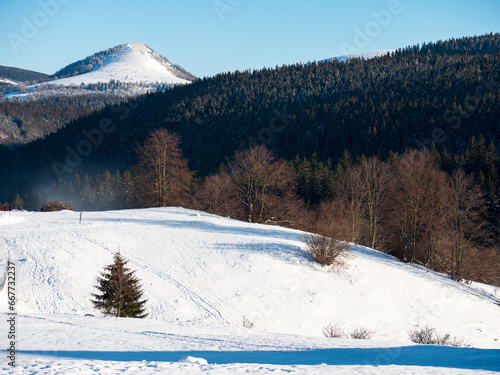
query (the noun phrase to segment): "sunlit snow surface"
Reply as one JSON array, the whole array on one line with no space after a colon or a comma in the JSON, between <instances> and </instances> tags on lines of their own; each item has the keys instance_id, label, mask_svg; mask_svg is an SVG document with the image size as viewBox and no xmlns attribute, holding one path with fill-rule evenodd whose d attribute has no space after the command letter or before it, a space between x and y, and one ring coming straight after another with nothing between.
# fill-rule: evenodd
<instances>
[{"instance_id":1,"label":"sunlit snow surface","mask_svg":"<svg viewBox=\"0 0 500 375\"><path fill-rule=\"evenodd\" d=\"M70 85L89 84L101 82L107 82L113 79L117 81L129 83L152 83L183 84L190 83L190 81L177 77L168 69L171 65L154 58L155 52L145 45L138 43L133 44L127 44L124 50L112 56L102 67L97 66L91 71L87 73L48 82L52 85L54 84L67 86Z\"/></svg>"},{"instance_id":2,"label":"sunlit snow surface","mask_svg":"<svg viewBox=\"0 0 500 375\"><path fill-rule=\"evenodd\" d=\"M129 43L120 47L119 53L115 51L107 53L104 57L101 65L96 65L91 71L65 78L52 80L26 87L21 90L12 90L2 97L7 100L19 100L78 95L110 94L123 97L134 96L157 90L163 90L167 87L191 83L189 79L180 78L186 76L177 67L145 45L140 43ZM114 88L112 84L105 88L104 84L108 84L112 81L121 83ZM99 87L92 86L100 83Z\"/></svg>"},{"instance_id":3,"label":"sunlit snow surface","mask_svg":"<svg viewBox=\"0 0 500 375\"><path fill-rule=\"evenodd\" d=\"M417 266L401 263L391 257L361 246L355 246L346 270L338 271L316 265L305 252L300 239L301 232L277 227L251 224L178 208L84 212L82 224L78 223L79 213L67 211L52 213L12 212L0 214L0 255L4 264L8 251L17 268L17 371L28 374L83 374L148 373L227 374L250 373L338 374L473 374L500 371L500 352L499 293L495 288L479 284L466 285ZM143 282L149 316L144 320L107 318L93 309L89 300L96 277L118 249ZM461 348L415 345L408 340L408 331L427 324L466 340L473 347ZM323 327L330 322L340 324L347 332L360 325L375 332L372 340L326 339L322 334ZM1 320L6 322L7 296L5 287L0 294ZM242 327L243 315L255 324L251 330ZM5 333L0 335L0 346L8 348L7 333L4 327ZM7 374L10 369L5 358L0 364L0 370Z\"/></svg>"}]
</instances>

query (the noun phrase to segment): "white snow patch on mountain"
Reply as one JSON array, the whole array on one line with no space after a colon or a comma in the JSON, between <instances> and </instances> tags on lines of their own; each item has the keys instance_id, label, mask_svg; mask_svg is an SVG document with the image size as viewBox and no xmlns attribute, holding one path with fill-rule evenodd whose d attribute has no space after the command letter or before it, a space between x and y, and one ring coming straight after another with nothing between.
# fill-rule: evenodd
<instances>
[{"instance_id":1,"label":"white snow patch on mountain","mask_svg":"<svg viewBox=\"0 0 500 375\"><path fill-rule=\"evenodd\" d=\"M0 77L0 83L2 83L14 85L19 85L19 82L13 81L9 79Z\"/></svg>"},{"instance_id":2,"label":"white snow patch on mountain","mask_svg":"<svg viewBox=\"0 0 500 375\"><path fill-rule=\"evenodd\" d=\"M161 57L146 45L139 43L132 44L127 44L125 49L107 59L103 66L96 66L92 71L74 76L66 78L50 81L49 84L64 85L64 86L86 84L95 84L101 82L108 82L112 80L128 83L153 83L182 84L191 83L188 80L177 77L172 70L173 65L157 57Z\"/></svg>"}]
</instances>

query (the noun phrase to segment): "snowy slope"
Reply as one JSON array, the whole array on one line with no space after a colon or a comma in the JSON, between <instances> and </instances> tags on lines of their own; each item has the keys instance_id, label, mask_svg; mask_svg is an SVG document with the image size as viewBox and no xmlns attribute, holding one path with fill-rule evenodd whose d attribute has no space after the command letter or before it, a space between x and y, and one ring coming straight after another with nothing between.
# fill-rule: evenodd
<instances>
[{"instance_id":1,"label":"snowy slope","mask_svg":"<svg viewBox=\"0 0 500 375\"><path fill-rule=\"evenodd\" d=\"M44 80L44 82L26 87L22 91L14 90L0 96L0 100L35 99L50 97L84 95L107 94L122 97L129 97L144 94L152 91L163 90L174 85L181 85L190 83L196 78L177 65L173 64L164 57L159 55L149 47L140 43L131 43L117 46L93 55L64 67L48 80Z\"/></svg>"},{"instance_id":2,"label":"snowy slope","mask_svg":"<svg viewBox=\"0 0 500 375\"><path fill-rule=\"evenodd\" d=\"M264 363L275 366L314 366L298 373L332 373L332 365L340 373L350 373L346 366L356 364L367 373L375 373L371 366L382 358L390 357L379 373L409 373L405 366L428 366L430 374L440 367L462 368L455 374L465 374L475 369L500 369L500 352L499 293L494 288L480 284L467 285L454 282L444 276L413 265L401 263L391 257L361 246L355 246L346 270L336 271L312 263L299 238L302 232L276 227L251 224L178 208L101 212L84 212L82 225L78 225L79 213L67 211L51 213L13 212L0 214L0 263L4 263L9 251L17 265L18 285L18 311L23 330L19 344L28 368L30 363L41 371L45 365L56 366L64 359L63 369L99 367L95 360L113 368L123 366L123 360L138 361L127 365L131 374L140 368L150 374L180 367L199 373L213 368L189 364L168 365L155 363L177 361L181 354L204 357L211 363L227 363L214 373L235 373L247 367L231 368L235 362ZM104 318L93 309L89 300L96 277L118 248L143 282L149 315L145 320ZM426 324L466 340L474 347L492 350L449 348L426 349L425 360L417 361L426 346L414 346L408 339L407 331ZM329 322L341 324L347 331L360 325L376 332L370 341L325 339L322 335L322 328ZM312 352L298 359L284 350L312 351L324 348L351 348L354 364L325 351ZM0 311L5 313L7 299L5 288L0 294ZM251 331L241 328L243 315L255 324ZM229 358L219 351L243 350L240 357ZM361 348L378 349L363 358ZM272 352L251 354L259 349ZM258 365L248 367L257 374ZM83 316L92 313L96 318Z\"/></svg>"},{"instance_id":3,"label":"snowy slope","mask_svg":"<svg viewBox=\"0 0 500 375\"><path fill-rule=\"evenodd\" d=\"M50 81L50 84L54 84L66 86L73 85L78 85L82 83L86 85L101 82L108 82L112 80L129 83L149 83L184 84L189 83L192 81L180 77L180 72L167 60L162 58L146 45L139 43L126 44L120 52L111 54L106 57L103 66L97 65L89 72L66 78Z\"/></svg>"},{"instance_id":4,"label":"snowy slope","mask_svg":"<svg viewBox=\"0 0 500 375\"><path fill-rule=\"evenodd\" d=\"M380 56L384 56L388 54L386 53L392 54L390 53L397 51L394 49L387 49L383 50L378 50L356 53L348 55L344 55L331 58L322 60L319 62L323 62L336 60L341 62L345 62L349 60L354 58L365 59L369 59Z\"/></svg>"}]
</instances>

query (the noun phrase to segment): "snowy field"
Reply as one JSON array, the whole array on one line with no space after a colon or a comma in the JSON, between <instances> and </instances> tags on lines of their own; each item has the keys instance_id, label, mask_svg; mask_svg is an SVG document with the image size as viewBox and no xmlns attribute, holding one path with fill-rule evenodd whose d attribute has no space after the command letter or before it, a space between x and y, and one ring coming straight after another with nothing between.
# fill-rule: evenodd
<instances>
[{"instance_id":1,"label":"snowy field","mask_svg":"<svg viewBox=\"0 0 500 375\"><path fill-rule=\"evenodd\" d=\"M487 285L457 283L444 276L414 265L400 263L391 257L361 246L354 246L346 269L338 271L315 264L304 250L299 231L246 223L179 208L99 212L84 212L82 225L78 223L79 213L67 211L52 213L13 212L0 214L0 262L4 265L8 256L16 263L17 285L17 374L237 374L242 373L345 374L484 374L500 371L500 292ZM142 281L149 315L145 320L104 317L93 308L89 300L97 274L113 260L112 254L119 249ZM408 331L427 324L464 340L472 347L464 348L415 345L408 338ZM328 323L337 324L347 331L363 326L374 332L372 340L331 339L323 337L322 330ZM7 349L7 296L5 287L0 294L1 328L0 345ZM0 371L10 373L4 350ZM242 326L243 316L255 324L250 330Z\"/></svg>"}]
</instances>

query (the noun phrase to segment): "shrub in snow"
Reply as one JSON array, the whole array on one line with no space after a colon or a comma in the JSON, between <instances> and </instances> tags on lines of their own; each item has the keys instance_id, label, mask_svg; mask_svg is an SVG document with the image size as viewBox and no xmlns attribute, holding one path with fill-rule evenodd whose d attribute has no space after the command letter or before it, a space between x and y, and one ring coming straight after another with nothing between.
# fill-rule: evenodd
<instances>
[{"instance_id":1,"label":"shrub in snow","mask_svg":"<svg viewBox=\"0 0 500 375\"><path fill-rule=\"evenodd\" d=\"M126 262L119 252L114 254L114 263L105 267L104 270L98 278L96 287L99 292L91 295L96 299L91 300L94 307L102 311L105 315L119 317L124 317L143 318L147 316L145 312L144 305L147 301L146 299L141 300L143 292L139 280L134 276L135 272L126 267L127 261Z\"/></svg>"},{"instance_id":2,"label":"shrub in snow","mask_svg":"<svg viewBox=\"0 0 500 375\"><path fill-rule=\"evenodd\" d=\"M344 262L343 261L350 246L344 242L332 239L332 238L314 234L305 234L302 238L312 256L318 263L326 265L332 265L343 266Z\"/></svg>"},{"instance_id":3,"label":"shrub in snow","mask_svg":"<svg viewBox=\"0 0 500 375\"><path fill-rule=\"evenodd\" d=\"M409 337L412 342L419 344L424 344L439 345L460 347L463 346L468 347L471 345L462 340L460 340L455 337L451 337L450 333L440 334L435 330L437 329L427 326L409 332Z\"/></svg>"},{"instance_id":4,"label":"shrub in snow","mask_svg":"<svg viewBox=\"0 0 500 375\"><path fill-rule=\"evenodd\" d=\"M254 323L244 316L243 315L242 322L242 326L245 328L249 329L253 328L254 324Z\"/></svg>"},{"instance_id":5,"label":"shrub in snow","mask_svg":"<svg viewBox=\"0 0 500 375\"><path fill-rule=\"evenodd\" d=\"M343 329L337 324L333 325L331 323L327 324L323 329L323 333L325 337L334 338L345 338L346 336Z\"/></svg>"},{"instance_id":6,"label":"shrub in snow","mask_svg":"<svg viewBox=\"0 0 500 375\"><path fill-rule=\"evenodd\" d=\"M53 200L55 201L49 201L43 204L42 207L42 211L47 212L53 211L68 210L73 210L73 208L71 202L67 202L57 201Z\"/></svg>"},{"instance_id":7,"label":"shrub in snow","mask_svg":"<svg viewBox=\"0 0 500 375\"><path fill-rule=\"evenodd\" d=\"M375 332L371 331L364 327L359 327L350 332L350 337L353 339L370 339L373 337L374 333Z\"/></svg>"}]
</instances>

